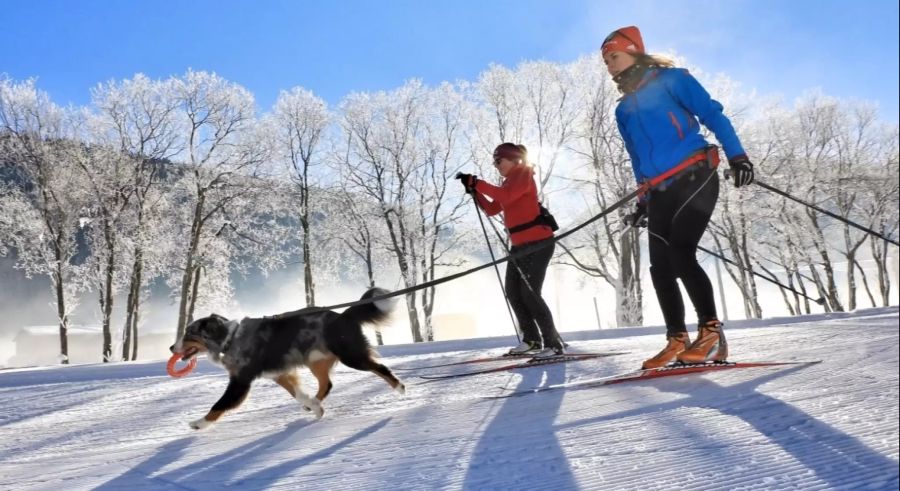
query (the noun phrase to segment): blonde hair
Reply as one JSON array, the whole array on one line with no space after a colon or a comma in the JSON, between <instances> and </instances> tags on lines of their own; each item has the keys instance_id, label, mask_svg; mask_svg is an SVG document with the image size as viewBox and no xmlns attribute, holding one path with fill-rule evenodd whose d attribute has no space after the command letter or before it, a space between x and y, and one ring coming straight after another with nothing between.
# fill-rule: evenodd
<instances>
[{"instance_id":1,"label":"blonde hair","mask_svg":"<svg viewBox=\"0 0 900 491\"><path fill-rule=\"evenodd\" d=\"M634 59L634 63L623 71L613 77L614 80L620 93L625 94L633 92L639 84L637 79L641 78L647 69L655 67L662 68L672 68L675 66L674 61L665 56L642 53L629 54Z\"/></svg>"},{"instance_id":2,"label":"blonde hair","mask_svg":"<svg viewBox=\"0 0 900 491\"><path fill-rule=\"evenodd\" d=\"M656 66L668 68L671 68L675 66L674 61L670 58L662 55L641 53L639 54L633 54L636 64L641 64L647 66Z\"/></svg>"}]
</instances>

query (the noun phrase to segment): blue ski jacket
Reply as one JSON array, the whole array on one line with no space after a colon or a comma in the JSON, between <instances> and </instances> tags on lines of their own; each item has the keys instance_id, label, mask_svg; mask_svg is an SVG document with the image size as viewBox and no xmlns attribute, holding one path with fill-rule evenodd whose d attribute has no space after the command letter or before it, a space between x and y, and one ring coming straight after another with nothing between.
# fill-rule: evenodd
<instances>
[{"instance_id":1,"label":"blue ski jacket","mask_svg":"<svg viewBox=\"0 0 900 491\"><path fill-rule=\"evenodd\" d=\"M655 67L648 70L635 91L621 98L616 109L616 118L619 130L631 159L634 175L639 184L662 174L705 147L707 143L701 134L698 122L710 129L724 149L727 158L731 159L745 152L730 121L723 113L723 106L712 98L697 80L684 69Z\"/></svg>"}]
</instances>

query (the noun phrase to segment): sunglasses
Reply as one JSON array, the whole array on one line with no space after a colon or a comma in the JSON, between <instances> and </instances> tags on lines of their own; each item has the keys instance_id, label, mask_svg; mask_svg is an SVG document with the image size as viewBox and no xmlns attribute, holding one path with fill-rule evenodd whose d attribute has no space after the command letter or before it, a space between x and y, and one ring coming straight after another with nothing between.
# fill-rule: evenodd
<instances>
[{"instance_id":1,"label":"sunglasses","mask_svg":"<svg viewBox=\"0 0 900 491\"><path fill-rule=\"evenodd\" d=\"M493 165L495 166L499 166L501 164L503 157L495 157L493 161Z\"/></svg>"}]
</instances>

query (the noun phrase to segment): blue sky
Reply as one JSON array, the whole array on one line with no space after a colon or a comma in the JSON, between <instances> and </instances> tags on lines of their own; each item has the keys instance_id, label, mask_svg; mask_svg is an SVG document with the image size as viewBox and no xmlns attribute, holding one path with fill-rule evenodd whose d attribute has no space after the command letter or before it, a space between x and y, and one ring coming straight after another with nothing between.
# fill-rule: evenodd
<instances>
[{"instance_id":1,"label":"blue sky","mask_svg":"<svg viewBox=\"0 0 900 491\"><path fill-rule=\"evenodd\" d=\"M0 8L0 72L18 81L31 77L59 103L87 104L91 87L105 80L128 78L141 71L154 79L183 74L188 68L214 71L252 91L262 109L270 109L280 90L303 85L333 105L350 92L394 89L412 77L434 84L444 80L473 79L492 62L512 67L521 61L540 59L564 63L595 52L604 36L614 28L635 23L642 29L649 52L675 51L706 72L720 72L763 94L783 94L789 101L811 87L819 87L828 95L879 102L883 119L898 122L899 17L897 0L717 0L608 2L604 0L514 1L463 0L227 1L63 0L6 1Z\"/></svg>"}]
</instances>

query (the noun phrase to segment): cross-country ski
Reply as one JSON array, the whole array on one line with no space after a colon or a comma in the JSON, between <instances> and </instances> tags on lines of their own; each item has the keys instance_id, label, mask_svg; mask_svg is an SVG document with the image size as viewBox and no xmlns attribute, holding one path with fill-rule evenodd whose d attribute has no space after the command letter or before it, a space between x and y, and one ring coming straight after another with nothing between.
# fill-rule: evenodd
<instances>
[{"instance_id":1,"label":"cross-country ski","mask_svg":"<svg viewBox=\"0 0 900 491\"><path fill-rule=\"evenodd\" d=\"M813 361L792 361L734 362L687 364L674 364L659 368L638 370L605 377L581 379L570 382L526 389L488 397L491 398L502 398L522 396L556 390L571 390L591 388L666 377L675 377L707 372L737 369L769 367L806 366L818 364L821 360Z\"/></svg>"},{"instance_id":2,"label":"cross-country ski","mask_svg":"<svg viewBox=\"0 0 900 491\"><path fill-rule=\"evenodd\" d=\"M459 372L455 372L439 374L419 375L419 378L430 380L438 380L456 378L496 372L528 368L575 361L589 360L597 358L602 358L627 354L623 352L610 352L608 353L572 353L542 358L527 358L526 361L522 361L486 368Z\"/></svg>"},{"instance_id":3,"label":"cross-country ski","mask_svg":"<svg viewBox=\"0 0 900 491\"><path fill-rule=\"evenodd\" d=\"M900 490L900 121L898 0L855 2L647 0L637 2L357 1L19 1L4 2L0 58L0 490L155 490L643 491Z\"/></svg>"}]
</instances>

